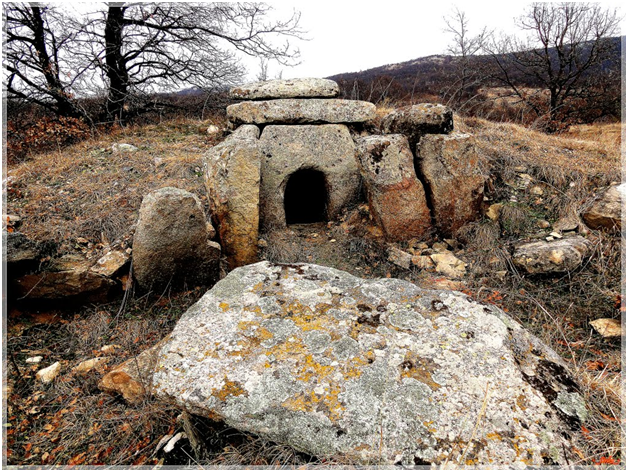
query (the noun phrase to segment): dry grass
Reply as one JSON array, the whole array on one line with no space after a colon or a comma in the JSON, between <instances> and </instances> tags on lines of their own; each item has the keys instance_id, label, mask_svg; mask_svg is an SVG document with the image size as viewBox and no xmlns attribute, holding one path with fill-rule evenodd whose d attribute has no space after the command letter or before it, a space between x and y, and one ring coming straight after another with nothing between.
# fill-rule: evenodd
<instances>
[{"instance_id":1,"label":"dry grass","mask_svg":"<svg viewBox=\"0 0 628 472\"><path fill-rule=\"evenodd\" d=\"M95 244L129 243L132 228L136 221L142 198L151 191L168 186L182 188L196 194L206 204L202 173L202 154L215 143L216 138L208 136L205 131L209 123L179 120L158 125L120 129L109 135L99 136L55 152L33 155L27 161L10 167L8 173L6 213L19 215L23 220L21 231L35 240L52 240L60 245L61 252L71 251L75 240L80 236ZM134 152L112 152L112 145L116 143L129 143L140 149Z\"/></svg>"}]
</instances>

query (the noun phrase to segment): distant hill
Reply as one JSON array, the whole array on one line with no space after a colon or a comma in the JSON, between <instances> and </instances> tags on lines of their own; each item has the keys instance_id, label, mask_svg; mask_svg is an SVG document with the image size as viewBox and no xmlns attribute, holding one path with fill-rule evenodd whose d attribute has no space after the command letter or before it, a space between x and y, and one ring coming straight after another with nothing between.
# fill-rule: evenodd
<instances>
[{"instance_id":1,"label":"distant hill","mask_svg":"<svg viewBox=\"0 0 628 472\"><path fill-rule=\"evenodd\" d=\"M395 98L412 95L427 96L431 95L438 96L444 84L448 83L454 75L455 71L456 58L449 55L433 55L394 64L389 64L357 72L347 72L334 75L327 78L337 81L341 86L343 95L349 97L353 92L355 96L355 88L358 87L362 99L368 99L367 95L371 95L370 99L377 100L377 94L386 92L388 96L396 96ZM621 64L622 42L626 41L625 37L611 37L613 52L612 59L599 68L591 70L589 74L598 74L603 70L611 67L612 63ZM492 58L488 56L473 56L477 67L490 62ZM519 75L520 84L532 87L538 85L523 76ZM552 55L557 56L554 50Z\"/></svg>"}]
</instances>

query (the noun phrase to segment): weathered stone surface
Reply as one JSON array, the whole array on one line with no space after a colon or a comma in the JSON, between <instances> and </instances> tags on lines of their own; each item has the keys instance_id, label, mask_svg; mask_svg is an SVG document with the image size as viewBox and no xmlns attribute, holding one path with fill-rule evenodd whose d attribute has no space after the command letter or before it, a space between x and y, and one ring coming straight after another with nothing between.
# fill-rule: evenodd
<instances>
[{"instance_id":1,"label":"weathered stone surface","mask_svg":"<svg viewBox=\"0 0 628 472\"><path fill-rule=\"evenodd\" d=\"M355 123L369 121L375 117L375 105L369 102L352 100L330 99L279 99L266 101L246 102L231 105L227 107L227 117L233 124L289 124L334 123Z\"/></svg>"},{"instance_id":2,"label":"weathered stone surface","mask_svg":"<svg viewBox=\"0 0 628 472\"><path fill-rule=\"evenodd\" d=\"M410 269L413 263L413 255L399 249L392 245L389 245L387 249L388 249L388 260L394 264L402 268L406 269Z\"/></svg>"},{"instance_id":3,"label":"weathered stone surface","mask_svg":"<svg viewBox=\"0 0 628 472\"><path fill-rule=\"evenodd\" d=\"M424 103L400 108L390 113L383 118L382 123L382 131L385 133L398 133L406 135L410 143L411 149L415 149L422 136L429 134L445 134L450 133L453 129L453 113L451 109L443 105L428 103Z\"/></svg>"},{"instance_id":4,"label":"weathered stone surface","mask_svg":"<svg viewBox=\"0 0 628 472\"><path fill-rule=\"evenodd\" d=\"M626 183L610 187L599 196L588 209L582 215L583 219L588 226L593 229L607 229L621 231L625 224L623 215L626 199Z\"/></svg>"},{"instance_id":5,"label":"weathered stone surface","mask_svg":"<svg viewBox=\"0 0 628 472\"><path fill-rule=\"evenodd\" d=\"M339 88L337 83L329 79L311 78L305 78L301 79L279 80L272 80L253 83L233 88L230 92L230 98L235 99L249 100L272 99L295 98L330 98L337 97L339 93Z\"/></svg>"},{"instance_id":6,"label":"weathered stone surface","mask_svg":"<svg viewBox=\"0 0 628 472\"><path fill-rule=\"evenodd\" d=\"M462 225L479 218L483 197L485 177L481 173L473 137L468 134L454 133L449 135L424 135L417 147L417 159L420 172L424 179L426 190L430 200L435 223L439 231L445 236L452 236Z\"/></svg>"},{"instance_id":7,"label":"weathered stone surface","mask_svg":"<svg viewBox=\"0 0 628 472\"><path fill-rule=\"evenodd\" d=\"M113 395L121 395L128 403L137 403L142 401L151 392L152 378L160 350L168 341L169 337L167 336L151 348L128 360L114 368L103 377L97 386L103 391Z\"/></svg>"},{"instance_id":8,"label":"weathered stone surface","mask_svg":"<svg viewBox=\"0 0 628 472\"><path fill-rule=\"evenodd\" d=\"M466 263L465 263L456 257L449 251L443 251L443 252L429 256L436 265L436 271L452 278L462 278L466 273Z\"/></svg>"},{"instance_id":9,"label":"weathered stone surface","mask_svg":"<svg viewBox=\"0 0 628 472\"><path fill-rule=\"evenodd\" d=\"M589 323L599 334L605 338L611 338L616 337L625 336L625 327L623 327L620 320L609 318L601 318L591 321Z\"/></svg>"},{"instance_id":10,"label":"weathered stone surface","mask_svg":"<svg viewBox=\"0 0 628 472\"><path fill-rule=\"evenodd\" d=\"M78 373L86 373L94 369L97 369L103 366L109 361L109 357L96 357L98 358L93 358L82 362L72 369L73 372Z\"/></svg>"},{"instance_id":11,"label":"weathered stone surface","mask_svg":"<svg viewBox=\"0 0 628 472\"><path fill-rule=\"evenodd\" d=\"M90 268L91 271L99 275L106 277L113 277L120 274L130 260L129 255L122 251L114 250L115 251L110 251L98 260L95 265Z\"/></svg>"},{"instance_id":12,"label":"weathered stone surface","mask_svg":"<svg viewBox=\"0 0 628 472\"><path fill-rule=\"evenodd\" d=\"M133 273L140 287L147 290L153 289L158 290L168 285L179 287L186 283L193 284L209 284L217 279L220 253L215 246L208 244L207 223L200 199L187 191L166 186L145 196L140 207L139 218L133 241Z\"/></svg>"},{"instance_id":13,"label":"weathered stone surface","mask_svg":"<svg viewBox=\"0 0 628 472\"><path fill-rule=\"evenodd\" d=\"M207 189L212 217L217 227L220 241L231 268L252 263L257 261L257 245L259 230L259 213L260 167L262 156L258 141L260 131L258 127L251 125L240 126L226 141L210 149L204 157L205 175L205 184Z\"/></svg>"},{"instance_id":14,"label":"weathered stone surface","mask_svg":"<svg viewBox=\"0 0 628 472\"><path fill-rule=\"evenodd\" d=\"M424 290L408 282L394 279L364 280L334 269L307 264L277 265L263 262L234 270L183 315L159 354L152 386L157 397L176 402L191 413L222 419L234 428L251 432L323 458L334 456L345 461L382 464L470 464L480 467L508 466L515 468L552 463L565 466L571 459L570 424L576 427L587 415L584 401L560 357L496 307L479 304L458 292Z\"/></svg>"},{"instance_id":15,"label":"weathered stone surface","mask_svg":"<svg viewBox=\"0 0 628 472\"><path fill-rule=\"evenodd\" d=\"M358 139L357 143L360 172L366 187L371 213L384 232L388 240L399 241L424 236L431 228L431 217L423 186L416 176L413 156L406 137L398 135L369 136Z\"/></svg>"},{"instance_id":16,"label":"weathered stone surface","mask_svg":"<svg viewBox=\"0 0 628 472\"><path fill-rule=\"evenodd\" d=\"M18 276L27 272L38 269L40 263L40 259L43 257L44 249L41 244L31 240L23 234L19 232L3 232L3 243L6 244L5 251L5 261L7 264L7 272L12 276Z\"/></svg>"},{"instance_id":17,"label":"weathered stone surface","mask_svg":"<svg viewBox=\"0 0 628 472\"><path fill-rule=\"evenodd\" d=\"M355 157L356 150L354 142L347 127L343 125L313 125L291 126L271 125L265 127L260 138L260 146L263 156L261 169L260 204L260 220L265 227L282 228L286 225L284 205L284 195L290 176L299 170L307 169L324 173L327 195L327 219L334 219L342 208L354 202L359 196L360 176Z\"/></svg>"},{"instance_id":18,"label":"weathered stone surface","mask_svg":"<svg viewBox=\"0 0 628 472\"><path fill-rule=\"evenodd\" d=\"M574 237L550 241L551 242L540 241L522 244L515 248L513 255L513 261L516 266L529 274L538 274L558 272L565 272L573 270L580 266L585 258L592 252L592 244L586 239L580 236Z\"/></svg>"},{"instance_id":19,"label":"weathered stone surface","mask_svg":"<svg viewBox=\"0 0 628 472\"><path fill-rule=\"evenodd\" d=\"M55 261L44 272L20 276L12 282L12 292L17 298L57 300L61 299L72 298L90 302L105 301L111 288L115 286L115 282L90 270L91 263L80 256L66 255Z\"/></svg>"}]
</instances>

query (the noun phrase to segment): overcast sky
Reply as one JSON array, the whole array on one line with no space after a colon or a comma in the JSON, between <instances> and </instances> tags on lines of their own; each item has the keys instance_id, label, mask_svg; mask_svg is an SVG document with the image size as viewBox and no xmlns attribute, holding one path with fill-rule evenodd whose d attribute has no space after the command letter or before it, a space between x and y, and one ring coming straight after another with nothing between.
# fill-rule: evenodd
<instances>
[{"instance_id":1,"label":"overcast sky","mask_svg":"<svg viewBox=\"0 0 628 472\"><path fill-rule=\"evenodd\" d=\"M352 2L342 1L315 0L300 2L266 2L275 6L278 12L290 13L295 8L301 12L301 25L311 40L298 42L301 53L301 64L294 68L271 68L268 78L273 78L282 69L282 78L313 77L324 77L344 72L354 72L388 64L396 63L436 54L444 54L452 37L444 32L445 24L442 17L450 15L455 5L468 16L471 33L477 32L484 26L498 31L513 32L514 18L519 16L530 2L517 0L487 1L473 0L453 2L434 0L409 1L385 0ZM259 70L258 64L247 62L250 78L254 79ZM604 6L616 8L623 14L619 1L599 2Z\"/></svg>"}]
</instances>

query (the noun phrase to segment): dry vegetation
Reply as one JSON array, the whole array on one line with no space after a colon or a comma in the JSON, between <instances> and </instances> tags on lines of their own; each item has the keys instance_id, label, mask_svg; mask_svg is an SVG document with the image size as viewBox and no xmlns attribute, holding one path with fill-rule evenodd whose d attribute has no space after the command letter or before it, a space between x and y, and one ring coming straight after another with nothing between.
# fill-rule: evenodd
<instances>
[{"instance_id":1,"label":"dry vegetation","mask_svg":"<svg viewBox=\"0 0 628 472\"><path fill-rule=\"evenodd\" d=\"M476 134L485 172L491 176L486 192L492 203L503 202L505 210L498 222L484 218L463 228L456 238L464 252L460 257L470 264L463 290L476 299L502 307L560 353L571 364L583 387L593 415L578 434L579 465L625 463L622 366L623 360L620 340L605 340L592 331L588 323L595 318L620 318L625 308L622 278L622 236L591 231L588 238L595 243L595 254L577 271L564 275L532 279L520 275L510 262L511 243L540 231L535 223L543 219L551 223L580 212L596 189L622 180L622 124L573 126L564 134L551 136L511 124L498 124L476 118L456 119L456 130ZM104 370L146 349L170 331L182 313L203 294L204 287L191 287L183 292L140 297L129 293L124 300L70 311L23 311L10 306L7 337L8 381L4 396L8 399L7 458L9 464L34 466L68 464L147 465L163 463L219 465L305 465L326 466L286 448L229 430L223 425L194 423L207 439L204 451L181 450L176 458L153 453L162 436L191 427L175 411L150 403L130 406L97 390L97 382ZM216 141L204 132L209 123L179 120L156 125L122 129L49 153L34 155L8 168L6 212L23 217L21 231L34 240L55 240L61 252L81 250L95 256L108 245L129 246L142 197L150 191L165 186L181 187L204 197L201 155ZM364 277L401 277L427 287L442 287L442 278L432 272L403 270L386 261L385 247L364 205L349 210L339 222L264 235L268 243L262 254L270 260L286 262L303 261L331 265ZM46 387L34 381L35 366L25 365L25 358L42 354L44 366L60 360L63 366L61 379ZM78 362L98 356L100 347L107 344L120 346L101 369L84 375L70 371ZM523 169L544 192L540 197L516 179ZM121 141L139 147L134 153L113 153L110 146ZM77 238L87 238L90 250L76 244Z\"/></svg>"}]
</instances>

